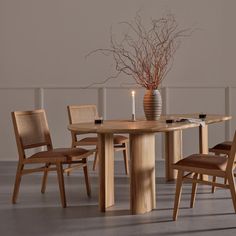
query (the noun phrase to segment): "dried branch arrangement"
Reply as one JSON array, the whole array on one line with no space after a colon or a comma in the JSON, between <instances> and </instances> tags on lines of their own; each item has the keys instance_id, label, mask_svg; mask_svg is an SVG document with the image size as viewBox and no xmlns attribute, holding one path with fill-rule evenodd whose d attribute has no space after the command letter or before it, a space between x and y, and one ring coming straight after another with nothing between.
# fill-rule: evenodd
<instances>
[{"instance_id":1,"label":"dried branch arrangement","mask_svg":"<svg viewBox=\"0 0 236 236\"><path fill-rule=\"evenodd\" d=\"M111 76L111 78L117 77L122 73L128 75L135 80L137 84L148 89L157 89L172 67L173 57L181 42L182 38L191 35L191 29L179 29L178 23L176 21L174 16L171 14L157 20L152 18L150 28L146 28L143 23L140 15L136 15L133 22L120 22L127 26L127 31L119 42L111 34L110 48L104 49L97 49L88 54L99 52L107 56L113 56L115 63L116 75Z\"/></svg>"}]
</instances>

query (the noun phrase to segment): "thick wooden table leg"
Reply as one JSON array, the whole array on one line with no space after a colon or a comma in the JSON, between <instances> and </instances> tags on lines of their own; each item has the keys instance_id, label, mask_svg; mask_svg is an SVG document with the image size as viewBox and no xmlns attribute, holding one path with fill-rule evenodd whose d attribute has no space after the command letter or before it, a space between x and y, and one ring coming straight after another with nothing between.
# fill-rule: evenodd
<instances>
[{"instance_id":1,"label":"thick wooden table leg","mask_svg":"<svg viewBox=\"0 0 236 236\"><path fill-rule=\"evenodd\" d=\"M99 194L99 207L102 212L105 212L107 208L113 205L114 205L114 155L113 138L113 134L100 134L98 135L99 139L98 149L99 155L99 179L100 183Z\"/></svg>"},{"instance_id":2,"label":"thick wooden table leg","mask_svg":"<svg viewBox=\"0 0 236 236\"><path fill-rule=\"evenodd\" d=\"M181 159L182 159L182 130L175 130L177 131L172 131L165 133L165 160L166 180L169 181L173 180L177 178L177 171L172 169L172 164L175 163Z\"/></svg>"},{"instance_id":3,"label":"thick wooden table leg","mask_svg":"<svg viewBox=\"0 0 236 236\"><path fill-rule=\"evenodd\" d=\"M155 138L154 134L130 134L130 166L131 170L130 177L130 206L132 214L142 214L150 211L156 207L155 184Z\"/></svg>"},{"instance_id":4,"label":"thick wooden table leg","mask_svg":"<svg viewBox=\"0 0 236 236\"><path fill-rule=\"evenodd\" d=\"M199 153L204 154L208 154L208 127L206 124L204 127L200 126L199 129Z\"/></svg>"},{"instance_id":5,"label":"thick wooden table leg","mask_svg":"<svg viewBox=\"0 0 236 236\"><path fill-rule=\"evenodd\" d=\"M203 126L205 127L200 126L199 129L199 153L204 154L208 154L208 125ZM207 181L208 180L208 176L206 175L201 175L201 177L202 179Z\"/></svg>"}]
</instances>

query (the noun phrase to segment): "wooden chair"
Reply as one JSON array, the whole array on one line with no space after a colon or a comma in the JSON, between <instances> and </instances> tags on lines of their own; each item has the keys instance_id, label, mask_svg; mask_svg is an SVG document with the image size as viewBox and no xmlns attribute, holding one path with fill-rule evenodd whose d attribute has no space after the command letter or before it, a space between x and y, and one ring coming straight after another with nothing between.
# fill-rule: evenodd
<instances>
[{"instance_id":1,"label":"wooden chair","mask_svg":"<svg viewBox=\"0 0 236 236\"><path fill-rule=\"evenodd\" d=\"M196 193L197 185L198 183L230 189L232 199L234 208L236 214L236 192L234 176L233 172L235 168L236 152L236 131L234 137L231 148L229 153L229 157L217 155L207 154L194 154L187 157L179 161L172 167L178 171L177 178L176 187L176 191L173 215L173 220L177 219L178 210L179 206L182 187L182 182L186 180L192 182L192 192L190 205L191 209L194 205ZM213 182L203 180L200 175L205 175L214 176L227 179L227 183L219 183L212 181ZM185 176L185 172L190 172L188 173Z\"/></svg>"},{"instance_id":2,"label":"wooden chair","mask_svg":"<svg viewBox=\"0 0 236 236\"><path fill-rule=\"evenodd\" d=\"M87 105L75 106L77 105L71 106L67 106L69 121L70 124L88 122L94 122L95 118L98 116L97 107L94 105ZM92 145L96 147L95 160L94 158L93 169L94 171L96 168L97 163L98 159L98 152L97 150L98 140L97 136L90 137L86 137L81 139L78 139L78 133L75 133L71 132L72 140L72 147L84 146L88 146ZM123 151L124 162L125 166L125 171L127 175L129 174L128 155L128 145L129 139L126 137L122 135L114 135L114 150L117 151Z\"/></svg>"},{"instance_id":3,"label":"wooden chair","mask_svg":"<svg viewBox=\"0 0 236 236\"><path fill-rule=\"evenodd\" d=\"M224 155L229 156L232 144L232 141L226 141L219 143L213 147L211 148L209 148L209 152L213 153L217 155ZM216 192L215 191L215 186L212 186L212 193ZM214 183L216 181L216 177L214 175L213 180ZM234 176L236 176L236 173L234 173ZM225 184L227 180L225 178Z\"/></svg>"},{"instance_id":4,"label":"wooden chair","mask_svg":"<svg viewBox=\"0 0 236 236\"><path fill-rule=\"evenodd\" d=\"M62 207L66 207L66 197L65 192L63 172L70 171L67 169L63 169L63 164L74 164L73 168L83 167L87 191L88 196L90 196L91 192L88 175L86 158L90 155L94 153L94 150L88 150L80 148L58 148L54 149L52 144L45 112L44 110L36 110L32 111L20 111L12 112L12 117L18 151L19 155L19 159L16 176L12 200L13 205L16 202L19 190L21 179L23 175L35 172L43 172L41 192L44 193L46 188L46 184L48 171L57 171L57 174L60 192ZM46 147L46 151L39 151L32 155L27 155L28 149L43 147ZM32 168L32 164L42 164L44 166ZM25 166L31 166L25 170Z\"/></svg>"}]
</instances>

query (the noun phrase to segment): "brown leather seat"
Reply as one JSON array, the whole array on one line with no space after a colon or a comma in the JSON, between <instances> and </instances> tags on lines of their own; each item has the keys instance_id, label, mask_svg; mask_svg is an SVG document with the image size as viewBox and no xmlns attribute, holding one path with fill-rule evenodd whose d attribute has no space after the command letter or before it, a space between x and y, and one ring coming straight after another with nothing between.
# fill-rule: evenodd
<instances>
[{"instance_id":1,"label":"brown leather seat","mask_svg":"<svg viewBox=\"0 0 236 236\"><path fill-rule=\"evenodd\" d=\"M44 151L38 152L29 157L29 159L36 158L61 158L61 160L67 161L71 161L76 160L76 158L77 156L80 160L82 157L82 155L87 154L88 150L81 148L57 148L52 150L46 151Z\"/></svg>"},{"instance_id":2,"label":"brown leather seat","mask_svg":"<svg viewBox=\"0 0 236 236\"><path fill-rule=\"evenodd\" d=\"M83 138L78 141L79 144L82 145L97 145L98 141L98 137L85 137L87 138ZM114 135L114 145L122 145L124 143L128 143L129 141L130 140L126 137L121 135Z\"/></svg>"},{"instance_id":3,"label":"brown leather seat","mask_svg":"<svg viewBox=\"0 0 236 236\"><path fill-rule=\"evenodd\" d=\"M117 145L127 143L129 142L129 139L126 137L122 135L114 135L114 145Z\"/></svg>"},{"instance_id":4,"label":"brown leather seat","mask_svg":"<svg viewBox=\"0 0 236 236\"><path fill-rule=\"evenodd\" d=\"M221 154L226 154L228 155L232 145L232 141L225 141L221 143L220 143L209 149L209 151L214 153Z\"/></svg>"},{"instance_id":5,"label":"brown leather seat","mask_svg":"<svg viewBox=\"0 0 236 236\"><path fill-rule=\"evenodd\" d=\"M228 158L224 156L220 156L204 154L193 154L181 160L174 164L174 166L178 166L178 165L187 167L204 168L216 170L220 170L225 171L226 165L227 167L227 162Z\"/></svg>"}]
</instances>

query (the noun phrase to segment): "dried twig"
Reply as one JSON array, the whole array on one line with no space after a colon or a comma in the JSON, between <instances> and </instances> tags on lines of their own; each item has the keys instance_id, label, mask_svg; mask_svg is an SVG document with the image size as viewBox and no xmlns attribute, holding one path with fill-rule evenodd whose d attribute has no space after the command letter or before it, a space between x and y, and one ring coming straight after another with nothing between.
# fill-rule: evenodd
<instances>
[{"instance_id":1,"label":"dried twig","mask_svg":"<svg viewBox=\"0 0 236 236\"><path fill-rule=\"evenodd\" d=\"M137 14L133 22L120 22L128 27L128 32L124 34L123 39L119 42L116 41L111 34L110 44L110 48L104 49L97 49L89 53L87 56L97 52L99 52L106 56L112 56L115 62L116 75L110 77L99 84L104 83L112 78L117 78L122 73L126 74L134 79L138 85L150 89L157 89L172 67L174 54L179 47L182 39L184 37L190 36L192 32L190 29L180 29L176 21L174 16L170 14L165 17L158 19L152 19L150 29L145 28L142 22L141 16Z\"/></svg>"}]
</instances>

